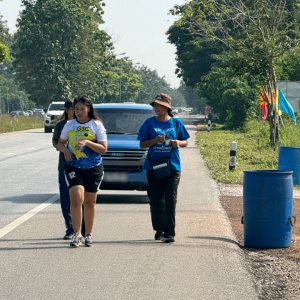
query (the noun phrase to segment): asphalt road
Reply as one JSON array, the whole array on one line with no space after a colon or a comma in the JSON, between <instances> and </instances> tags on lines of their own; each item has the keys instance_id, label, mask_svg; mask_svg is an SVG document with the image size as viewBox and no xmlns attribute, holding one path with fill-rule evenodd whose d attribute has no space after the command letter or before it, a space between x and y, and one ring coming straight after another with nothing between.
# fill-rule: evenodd
<instances>
[{"instance_id":1,"label":"asphalt road","mask_svg":"<svg viewBox=\"0 0 300 300\"><path fill-rule=\"evenodd\" d=\"M97 214L93 236L94 240L94 248L81 247L77 249L69 248L68 243L62 239L64 228L58 197L57 170L58 154L51 145L51 134L46 134L39 130L33 130L0 135L1 156L0 161L0 185L1 189L0 202L0 256L1 260L0 285L0 299L60 300L67 299L99 299L115 300L166 299L183 300L194 299L251 300L258 299L252 279L247 270L243 252L238 246L227 217L219 202L219 193L217 185L211 178L198 149L195 145L195 126L187 126L191 135L189 146L180 150L182 161L182 175L179 190L177 209L176 242L172 244L165 244L153 240L154 234L151 227L149 209L146 192L99 191L97 205Z\"/></svg>"}]
</instances>

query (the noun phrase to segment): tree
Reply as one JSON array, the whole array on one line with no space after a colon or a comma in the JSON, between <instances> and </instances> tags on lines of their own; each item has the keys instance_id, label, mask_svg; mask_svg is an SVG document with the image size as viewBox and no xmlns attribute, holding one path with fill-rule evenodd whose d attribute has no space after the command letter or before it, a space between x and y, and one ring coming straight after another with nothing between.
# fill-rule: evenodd
<instances>
[{"instance_id":1,"label":"tree","mask_svg":"<svg viewBox=\"0 0 300 300\"><path fill-rule=\"evenodd\" d=\"M103 12L101 0L76 0L72 1L62 0L21 0L24 7L17 24L18 29L14 39L13 52L15 58L14 65L17 72L17 78L23 88L30 94L30 98L38 104L46 105L53 101L69 98L75 94L87 94L92 97L98 96L99 86L99 81L102 77L101 73L105 66L111 58L112 44L109 36L98 28L102 20L101 16Z\"/></svg>"},{"instance_id":2,"label":"tree","mask_svg":"<svg viewBox=\"0 0 300 300\"><path fill-rule=\"evenodd\" d=\"M136 67L136 71L139 77L140 86L137 93L134 98L135 102L140 103L151 103L155 98L157 94L161 92L166 93L170 95L172 99L172 107L181 106L185 106L185 100L182 94L176 88L172 88L164 76L162 77L159 76L156 70L152 70L146 66L142 65L141 67Z\"/></svg>"},{"instance_id":3,"label":"tree","mask_svg":"<svg viewBox=\"0 0 300 300\"><path fill-rule=\"evenodd\" d=\"M300 47L298 46L293 49L292 49L283 55L282 58L277 61L276 64L275 71L276 69L277 79L279 80L300 81Z\"/></svg>"},{"instance_id":4,"label":"tree","mask_svg":"<svg viewBox=\"0 0 300 300\"><path fill-rule=\"evenodd\" d=\"M225 51L229 49L235 53L234 67L238 76L247 73L253 76L264 92L265 98L268 104L268 117L270 128L270 143L273 147L279 142L278 117L275 107L275 100L272 91L276 91L276 81L275 66L276 62L284 53L293 48L299 43L299 6L296 0L250 0L246 1L238 0L193 0L182 7L181 19L178 21L181 26L189 29L189 31L207 41L223 44Z\"/></svg>"},{"instance_id":5,"label":"tree","mask_svg":"<svg viewBox=\"0 0 300 300\"><path fill-rule=\"evenodd\" d=\"M119 59L118 60L115 55L112 59L110 64L106 66L102 74L102 78L99 85L99 96L96 102L103 102L107 103L111 102L126 102L133 101L142 85L140 81L139 75L131 60L127 57Z\"/></svg>"},{"instance_id":6,"label":"tree","mask_svg":"<svg viewBox=\"0 0 300 300\"><path fill-rule=\"evenodd\" d=\"M6 62L10 61L9 48L8 44L9 45L11 41L11 36L9 33L9 31L6 23L8 22L4 21L3 20L3 16L0 15L0 62Z\"/></svg>"},{"instance_id":7,"label":"tree","mask_svg":"<svg viewBox=\"0 0 300 300\"><path fill-rule=\"evenodd\" d=\"M201 99L199 96L196 88L194 89L186 85L181 82L181 83L178 89L178 92L180 92L185 100L186 103L178 106L188 106L193 108L194 109L194 113L197 113L204 112L204 108L206 104L206 99L202 97Z\"/></svg>"},{"instance_id":8,"label":"tree","mask_svg":"<svg viewBox=\"0 0 300 300\"><path fill-rule=\"evenodd\" d=\"M200 37L196 35L192 34L188 27L180 22L175 22L168 30L166 34L168 35L168 41L176 47L176 62L177 68L175 72L179 78L181 78L187 86L194 88L197 83L199 82L201 77L206 75L210 71L211 65L214 61L211 54L217 54L222 51L218 47L214 46L210 43L206 42ZM182 6L176 6L177 10L178 11L172 10L170 11L174 14L178 14L183 13Z\"/></svg>"},{"instance_id":9,"label":"tree","mask_svg":"<svg viewBox=\"0 0 300 300\"><path fill-rule=\"evenodd\" d=\"M227 51L215 57L216 61L213 65L211 70L208 75L204 76L202 81L199 85L199 90L201 91L201 95L207 99L209 105L213 107L215 111L220 112L219 121L225 123L229 129L243 128L246 120L248 109L256 103L259 90L249 74L239 75L235 75L235 70L231 68L232 62L235 59L235 55L229 51Z\"/></svg>"}]
</instances>

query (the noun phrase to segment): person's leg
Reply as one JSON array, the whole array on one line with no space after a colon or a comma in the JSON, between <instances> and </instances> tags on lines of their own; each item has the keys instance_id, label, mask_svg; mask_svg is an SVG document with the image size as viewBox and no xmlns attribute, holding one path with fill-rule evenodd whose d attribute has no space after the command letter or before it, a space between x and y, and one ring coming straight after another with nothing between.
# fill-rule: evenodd
<instances>
[{"instance_id":1,"label":"person's leg","mask_svg":"<svg viewBox=\"0 0 300 300\"><path fill-rule=\"evenodd\" d=\"M150 201L150 208L151 218L153 230L157 231L158 232L162 232L164 227L164 213L165 209L164 198L164 193L165 189L164 184L162 179L158 180L156 178L151 170L147 170L147 179L148 183L147 194Z\"/></svg>"},{"instance_id":2,"label":"person's leg","mask_svg":"<svg viewBox=\"0 0 300 300\"><path fill-rule=\"evenodd\" d=\"M82 217L81 232L82 236L85 236L86 233L85 228L84 213L84 203L82 206Z\"/></svg>"},{"instance_id":3,"label":"person's leg","mask_svg":"<svg viewBox=\"0 0 300 300\"><path fill-rule=\"evenodd\" d=\"M84 213L85 231L85 235L91 235L95 218L96 212L96 203L97 193L85 192L84 195Z\"/></svg>"},{"instance_id":4,"label":"person's leg","mask_svg":"<svg viewBox=\"0 0 300 300\"><path fill-rule=\"evenodd\" d=\"M165 198L165 206L164 227L164 236L169 236L174 237L175 235L175 214L177 199L177 192L180 180L180 178L181 172L175 170L171 170L171 172L166 183Z\"/></svg>"},{"instance_id":5,"label":"person's leg","mask_svg":"<svg viewBox=\"0 0 300 300\"><path fill-rule=\"evenodd\" d=\"M66 183L64 171L59 171L59 184L60 200L61 208L63 217L64 217L66 228L66 235L69 235L73 233L73 229L70 211L70 201L69 190Z\"/></svg>"},{"instance_id":6,"label":"person's leg","mask_svg":"<svg viewBox=\"0 0 300 300\"><path fill-rule=\"evenodd\" d=\"M85 230L85 245L91 247L92 245L92 236L91 236L93 228L96 212L96 206L97 192L101 183L103 176L103 166L102 164L98 166L90 169L86 169L83 171L84 177L84 184L85 190L84 197L84 201L83 205Z\"/></svg>"},{"instance_id":7,"label":"person's leg","mask_svg":"<svg viewBox=\"0 0 300 300\"><path fill-rule=\"evenodd\" d=\"M84 201L84 187L80 185L75 185L70 188L69 191L71 202L70 209L73 227L74 233L79 233L79 235L81 231L82 213L82 205Z\"/></svg>"}]
</instances>

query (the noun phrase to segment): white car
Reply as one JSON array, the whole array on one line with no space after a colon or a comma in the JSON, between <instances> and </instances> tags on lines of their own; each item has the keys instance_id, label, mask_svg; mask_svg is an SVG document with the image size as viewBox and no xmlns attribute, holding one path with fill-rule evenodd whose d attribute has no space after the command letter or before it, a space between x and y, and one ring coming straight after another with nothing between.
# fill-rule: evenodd
<instances>
[{"instance_id":1,"label":"white car","mask_svg":"<svg viewBox=\"0 0 300 300\"><path fill-rule=\"evenodd\" d=\"M37 115L44 116L45 113L44 113L43 109L34 109L33 111L33 115Z\"/></svg>"},{"instance_id":2,"label":"white car","mask_svg":"<svg viewBox=\"0 0 300 300\"><path fill-rule=\"evenodd\" d=\"M56 125L52 122L55 118L56 117L62 115L64 111L64 106L65 102L52 102L49 106L45 115L44 116L44 132L47 133L51 133L55 126Z\"/></svg>"}]
</instances>

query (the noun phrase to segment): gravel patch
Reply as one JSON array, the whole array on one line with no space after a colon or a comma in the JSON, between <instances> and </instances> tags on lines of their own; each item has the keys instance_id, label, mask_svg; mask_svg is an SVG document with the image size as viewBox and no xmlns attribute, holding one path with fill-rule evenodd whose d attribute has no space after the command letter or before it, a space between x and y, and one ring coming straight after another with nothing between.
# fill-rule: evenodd
<instances>
[{"instance_id":1,"label":"gravel patch","mask_svg":"<svg viewBox=\"0 0 300 300\"><path fill-rule=\"evenodd\" d=\"M225 184L218 184L220 192L220 201L227 214L232 226L232 228L241 247L244 251L245 259L249 272L252 276L260 300L295 299L300 299L300 226L296 223L293 229L292 243L291 247L275 249L260 249L244 248L243 231L243 227L240 221L243 211L242 205L243 203L243 185ZM300 190L294 190L293 196L293 215L300 217Z\"/></svg>"}]
</instances>

